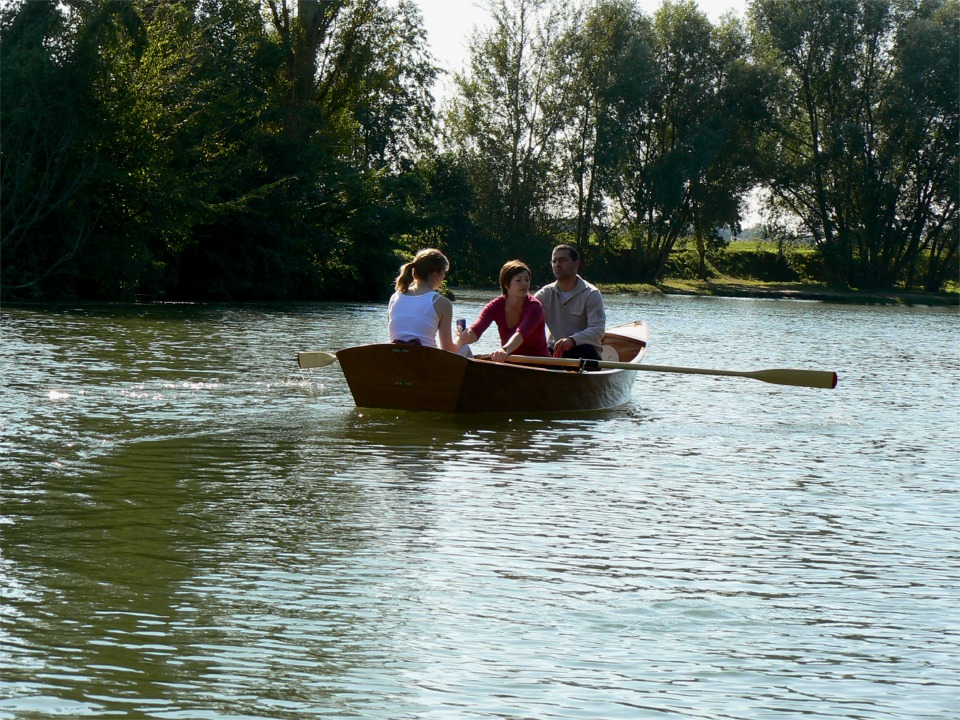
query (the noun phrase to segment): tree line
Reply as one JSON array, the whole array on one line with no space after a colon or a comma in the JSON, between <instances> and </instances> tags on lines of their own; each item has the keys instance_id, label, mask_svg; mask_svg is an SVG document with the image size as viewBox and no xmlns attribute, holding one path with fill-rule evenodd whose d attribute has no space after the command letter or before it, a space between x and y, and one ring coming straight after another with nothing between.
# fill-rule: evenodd
<instances>
[{"instance_id":1,"label":"tree line","mask_svg":"<svg viewBox=\"0 0 960 720\"><path fill-rule=\"evenodd\" d=\"M770 210L770 236L812 244L821 258L822 279L834 287L939 289L958 278L958 138L960 134L960 2L956 0L752 0L745 22L731 15L714 24L689 0L667 0L650 16L630 0L488 0L490 22L470 39L468 64L453 76L450 96L438 107L432 92L441 71L431 57L420 11L410 0L18 0L0 12L0 290L6 300L106 299L133 300L366 299L384 296L403 257L422 246L440 247L452 259L451 284L492 284L503 261L516 256L543 268L552 243L579 245L593 280L658 282L681 245L694 247L702 274L724 231L739 233L748 195L761 188Z\"/></svg>"}]
</instances>

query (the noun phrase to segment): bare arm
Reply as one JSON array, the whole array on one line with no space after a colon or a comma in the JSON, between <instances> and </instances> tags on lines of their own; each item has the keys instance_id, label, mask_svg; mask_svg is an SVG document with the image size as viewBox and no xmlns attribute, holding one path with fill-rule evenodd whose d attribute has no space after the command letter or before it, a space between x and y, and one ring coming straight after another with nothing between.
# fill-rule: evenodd
<instances>
[{"instance_id":1,"label":"bare arm","mask_svg":"<svg viewBox=\"0 0 960 720\"><path fill-rule=\"evenodd\" d=\"M454 352L458 349L452 338L451 326L453 314L453 307L451 301L439 294L434 302L434 306L439 317L438 331L439 339L439 347L445 351Z\"/></svg>"},{"instance_id":2,"label":"bare arm","mask_svg":"<svg viewBox=\"0 0 960 720\"><path fill-rule=\"evenodd\" d=\"M519 347L523 343L523 338L519 331L516 331L501 348L491 353L490 358L497 362L504 362L505 358Z\"/></svg>"},{"instance_id":3,"label":"bare arm","mask_svg":"<svg viewBox=\"0 0 960 720\"><path fill-rule=\"evenodd\" d=\"M458 332L458 336L455 344L457 349L458 350L463 347L471 344L477 341L478 338L472 329L468 328L461 332Z\"/></svg>"}]
</instances>

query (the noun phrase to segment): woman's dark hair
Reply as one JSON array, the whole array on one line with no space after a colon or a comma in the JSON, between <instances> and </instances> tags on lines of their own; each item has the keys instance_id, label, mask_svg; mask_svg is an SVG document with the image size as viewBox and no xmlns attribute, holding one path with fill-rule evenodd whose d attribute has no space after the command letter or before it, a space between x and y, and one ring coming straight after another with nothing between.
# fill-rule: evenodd
<instances>
[{"instance_id":1,"label":"woman's dark hair","mask_svg":"<svg viewBox=\"0 0 960 720\"><path fill-rule=\"evenodd\" d=\"M522 272L525 272L532 277L531 271L526 264L519 260L509 260L502 268L500 272L499 279L502 295L506 295L510 283L514 277Z\"/></svg>"}]
</instances>

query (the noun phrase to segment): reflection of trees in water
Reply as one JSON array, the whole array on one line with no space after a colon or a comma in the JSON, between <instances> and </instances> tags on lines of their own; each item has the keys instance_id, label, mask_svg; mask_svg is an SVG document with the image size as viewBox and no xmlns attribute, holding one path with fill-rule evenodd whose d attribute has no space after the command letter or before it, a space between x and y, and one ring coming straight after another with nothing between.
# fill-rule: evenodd
<instances>
[{"instance_id":1,"label":"reflection of trees in water","mask_svg":"<svg viewBox=\"0 0 960 720\"><path fill-rule=\"evenodd\" d=\"M219 678L227 677L239 711L244 696L293 700L303 688L269 679L269 665L297 661L310 662L324 677L349 672L363 660L359 655L377 615L368 598L380 582L369 558L378 556L375 505L361 484L337 479L338 466L321 455L302 453L305 438L270 424L219 435L132 442L66 473L47 477L41 487L23 487L23 501L4 510L14 521L4 530L5 554L11 566L3 578L31 591L12 609L18 617L14 640L29 650L10 671L11 681L33 682L41 667L59 667L56 697L83 702L90 694L120 698L136 694L162 701L172 687L197 699L214 693ZM29 508L42 501L43 513Z\"/></svg>"},{"instance_id":2,"label":"reflection of trees in water","mask_svg":"<svg viewBox=\"0 0 960 720\"><path fill-rule=\"evenodd\" d=\"M220 559L216 550L224 516L205 506L204 469L212 460L209 452L199 451L193 438L135 443L87 462L81 471L68 464L61 473L48 474L33 502L43 506L42 513L8 505L4 512L18 519L5 529L5 551L18 574L22 574L40 602L24 604L14 635L24 647L39 648L46 666L59 668L56 696L81 703L93 695L121 698L133 693L161 699L172 684L193 681L210 667L208 663L186 660L170 662L171 658L187 656L186 645L207 640L218 633L189 631L204 603L195 603L181 591ZM37 681L34 669L24 682ZM110 668L126 668L123 673L113 673ZM24 486L24 498L34 491ZM14 667L8 679L17 680Z\"/></svg>"},{"instance_id":3,"label":"reflection of trees in water","mask_svg":"<svg viewBox=\"0 0 960 720\"><path fill-rule=\"evenodd\" d=\"M296 698L298 688L264 685L267 666L294 658L308 662L326 677L351 672L370 648L387 649L398 638L388 604L417 606L419 569L441 548L482 535L500 513L516 513L515 527L529 511L528 483L513 483L518 474L539 479L542 465L598 452L611 425L622 425L623 409L568 417L440 416L355 409L290 394L288 385L267 386L236 380L225 393L216 388L193 392L189 411L181 399L143 400L123 413L128 422L108 449L49 477L7 510L14 521L4 533L14 581L34 594L18 604L17 641L44 651L45 663L75 670L76 682L65 679L59 697L81 699L91 690L112 698L135 692L162 699L168 687L189 688L195 698L210 692L214 678L229 674L233 696ZM42 492L43 514L29 510L29 503L38 501ZM213 428L215 434L191 435L198 427ZM511 492L502 493L501 482L514 484ZM110 667L128 668L124 675L111 672Z\"/></svg>"}]
</instances>

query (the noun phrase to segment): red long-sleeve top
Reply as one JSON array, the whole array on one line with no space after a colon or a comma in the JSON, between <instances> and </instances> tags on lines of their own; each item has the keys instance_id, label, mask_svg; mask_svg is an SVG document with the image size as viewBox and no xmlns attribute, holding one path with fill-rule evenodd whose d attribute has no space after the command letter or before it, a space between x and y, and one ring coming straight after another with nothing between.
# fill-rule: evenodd
<instances>
[{"instance_id":1,"label":"red long-sleeve top","mask_svg":"<svg viewBox=\"0 0 960 720\"><path fill-rule=\"evenodd\" d=\"M522 307L519 323L513 327L508 327L506 316L506 296L500 296L489 302L481 311L477 319L470 328L478 339L491 323L497 324L502 345L506 344L515 332L519 332L524 341L512 354L545 357L550 355L547 348L544 310L540 301L528 294Z\"/></svg>"}]
</instances>

